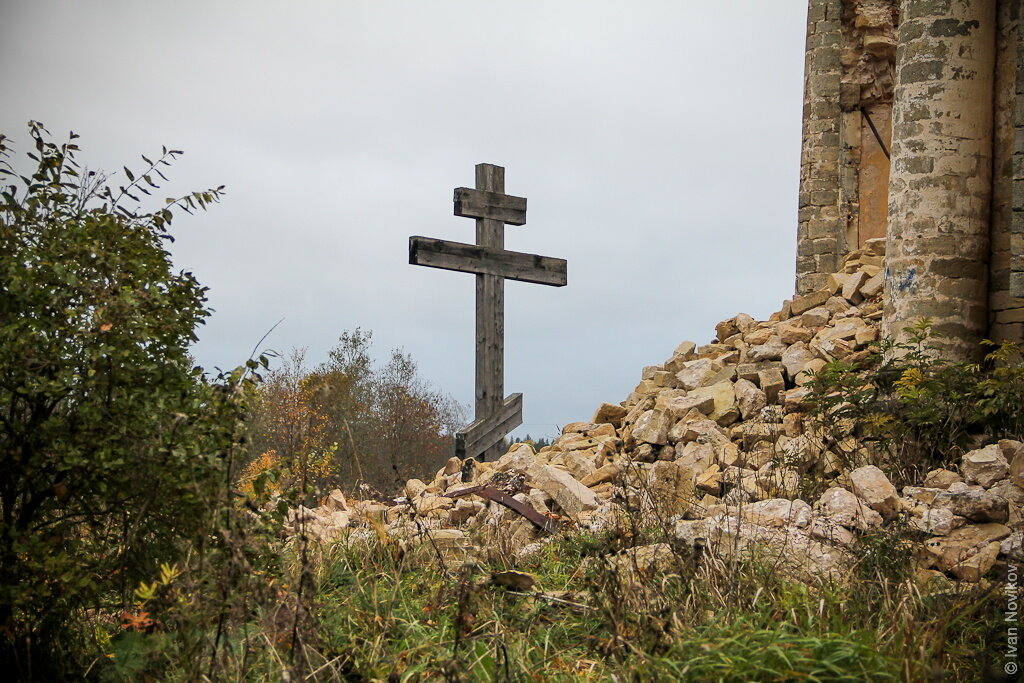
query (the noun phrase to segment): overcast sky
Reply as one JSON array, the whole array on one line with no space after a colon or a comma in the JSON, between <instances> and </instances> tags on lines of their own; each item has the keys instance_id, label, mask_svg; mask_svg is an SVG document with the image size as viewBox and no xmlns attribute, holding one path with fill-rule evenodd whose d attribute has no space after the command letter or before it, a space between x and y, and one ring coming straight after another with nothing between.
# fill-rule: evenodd
<instances>
[{"instance_id":1,"label":"overcast sky","mask_svg":"<svg viewBox=\"0 0 1024 683\"><path fill-rule=\"evenodd\" d=\"M116 170L166 146L187 151L173 168L168 195L224 184L228 195L207 214L175 220L174 260L209 287L213 313L194 352L204 367L234 367L276 322L284 318L262 348L308 347L308 360L322 361L343 330L371 329L378 358L399 346L411 354L428 380L470 407L473 398L474 286L472 275L410 266L406 249L410 234L473 242L474 221L452 215L452 188L473 185L476 162L506 166L506 192L529 198L527 224L506 227L506 248L568 259L568 287L506 283L506 393L524 392L524 425L517 433L550 434L567 422L589 419L601 401L621 402L640 379L642 366L664 362L681 340L710 341L716 322L742 311L764 319L793 289L806 0L557 1L351 0L292 1L0 0L0 128L25 152L28 119L42 120L56 136L81 133L82 159L89 167Z\"/></svg>"}]
</instances>

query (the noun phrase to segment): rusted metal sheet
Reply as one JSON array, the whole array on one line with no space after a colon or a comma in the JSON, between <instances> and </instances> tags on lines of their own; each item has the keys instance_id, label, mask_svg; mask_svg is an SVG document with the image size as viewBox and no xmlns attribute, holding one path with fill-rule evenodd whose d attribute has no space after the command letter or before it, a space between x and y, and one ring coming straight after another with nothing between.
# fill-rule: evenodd
<instances>
[{"instance_id":1,"label":"rusted metal sheet","mask_svg":"<svg viewBox=\"0 0 1024 683\"><path fill-rule=\"evenodd\" d=\"M546 533L555 534L563 528L564 522L541 513L527 503L519 501L507 493L488 485L481 485L467 488L447 494L451 498L456 498L474 494L486 499L496 502L518 513Z\"/></svg>"}]
</instances>

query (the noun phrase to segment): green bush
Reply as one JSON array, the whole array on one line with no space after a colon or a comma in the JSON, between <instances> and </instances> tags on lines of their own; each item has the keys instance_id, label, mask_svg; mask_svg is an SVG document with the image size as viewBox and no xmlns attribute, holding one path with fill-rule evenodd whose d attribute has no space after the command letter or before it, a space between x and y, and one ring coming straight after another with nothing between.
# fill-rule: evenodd
<instances>
[{"instance_id":1,"label":"green bush","mask_svg":"<svg viewBox=\"0 0 1024 683\"><path fill-rule=\"evenodd\" d=\"M1024 364L1019 346L1009 342L998 345L985 341L990 350L982 364L955 362L942 358L931 341L933 336L929 319L907 329L912 333L908 341L897 344L884 339L875 353L855 363L840 360L832 362L812 377L809 403L826 436L836 443L853 428L859 443L873 444L874 454L884 460L893 474L909 481L926 469L953 464L964 452L987 440L1004 438L1021 439L1024 435ZM864 454L833 448L851 467Z\"/></svg>"},{"instance_id":2,"label":"green bush","mask_svg":"<svg viewBox=\"0 0 1024 683\"><path fill-rule=\"evenodd\" d=\"M166 150L139 175L125 168L126 185L111 189L100 174L82 171L75 159L74 133L66 144L54 144L41 124L31 122L31 175L18 175L5 136L0 136L0 173L9 183L0 188L0 467L0 658L26 679L72 675L97 653L86 624L131 608L134 588L157 575L160 564L177 562L188 549L196 557L212 551L212 532L224 525L233 448L243 410L240 401L243 371L209 382L189 358L188 348L207 313L205 291L189 272L174 273L166 246L173 210L203 208L219 198L222 188L193 194L149 212L139 208L139 197L159 187L163 169L181 152Z\"/></svg>"}]
</instances>

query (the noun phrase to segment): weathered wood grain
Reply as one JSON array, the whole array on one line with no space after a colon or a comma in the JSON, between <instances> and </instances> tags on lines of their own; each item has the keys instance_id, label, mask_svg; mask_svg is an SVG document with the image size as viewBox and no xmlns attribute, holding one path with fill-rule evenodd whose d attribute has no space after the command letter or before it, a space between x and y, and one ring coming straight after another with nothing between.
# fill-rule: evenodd
<instances>
[{"instance_id":1,"label":"weathered wood grain","mask_svg":"<svg viewBox=\"0 0 1024 683\"><path fill-rule=\"evenodd\" d=\"M567 262L562 259L500 249L412 235L409 245L409 263L443 269L489 275L520 281L553 286L565 286L567 282Z\"/></svg>"},{"instance_id":2,"label":"weathered wood grain","mask_svg":"<svg viewBox=\"0 0 1024 683\"><path fill-rule=\"evenodd\" d=\"M567 282L567 265L566 260L504 250L504 227L506 223L524 225L527 199L504 194L504 167L479 163L475 168L475 189L457 187L454 194L454 214L476 218L476 244L467 244L417 236L409 237L409 262L413 264L476 274L476 343L474 423L456 435L456 451L460 458L494 459L501 455L500 446L503 437L522 423L522 394L514 394L505 400L503 355L504 329L504 279L510 279L554 286L564 286Z\"/></svg>"},{"instance_id":3,"label":"weathered wood grain","mask_svg":"<svg viewBox=\"0 0 1024 683\"><path fill-rule=\"evenodd\" d=\"M456 433L456 456L460 458L468 458L475 457L500 443L503 438L522 423L522 393L515 393L506 398L499 410L483 418L479 418L464 429Z\"/></svg>"},{"instance_id":4,"label":"weathered wood grain","mask_svg":"<svg viewBox=\"0 0 1024 683\"><path fill-rule=\"evenodd\" d=\"M458 216L497 220L507 224L518 225L525 225L526 219L527 199L495 192L466 188L456 188L454 196L454 214Z\"/></svg>"}]
</instances>

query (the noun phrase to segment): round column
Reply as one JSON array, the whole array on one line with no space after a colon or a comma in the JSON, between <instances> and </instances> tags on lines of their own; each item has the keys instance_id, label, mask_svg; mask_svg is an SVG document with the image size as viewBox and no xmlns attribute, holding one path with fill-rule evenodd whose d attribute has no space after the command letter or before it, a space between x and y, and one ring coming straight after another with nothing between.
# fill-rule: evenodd
<instances>
[{"instance_id":1,"label":"round column","mask_svg":"<svg viewBox=\"0 0 1024 683\"><path fill-rule=\"evenodd\" d=\"M901 1L893 116L893 142L889 190L885 301L883 334L905 341L904 327L930 317L943 355L952 360L976 360L982 351L978 345L987 328L987 283L992 182L993 87L996 17L996 0L905 0Z\"/></svg>"}]
</instances>

